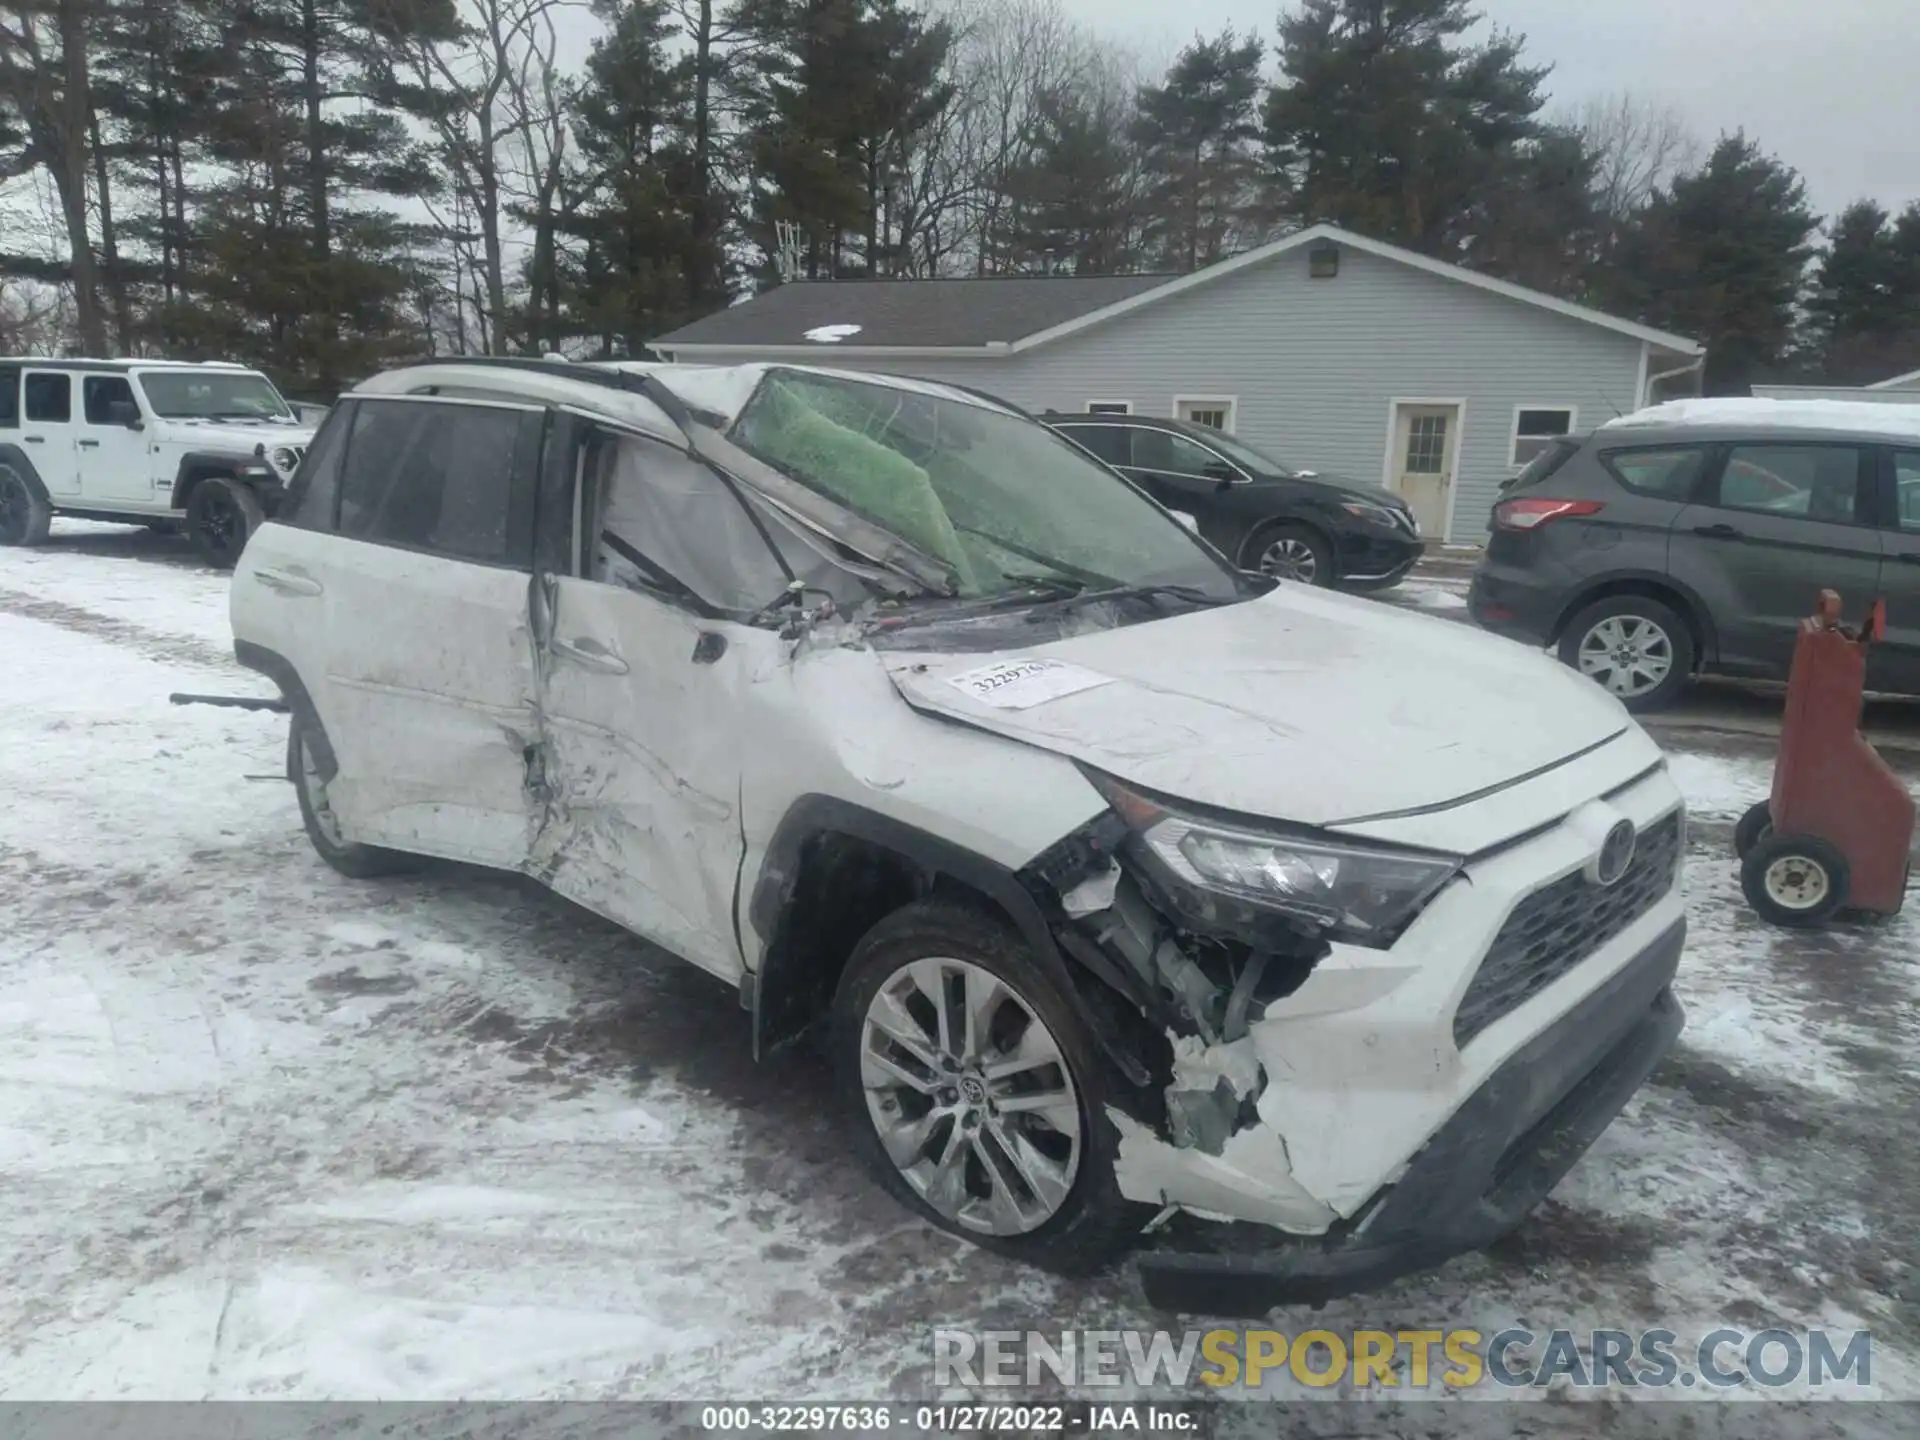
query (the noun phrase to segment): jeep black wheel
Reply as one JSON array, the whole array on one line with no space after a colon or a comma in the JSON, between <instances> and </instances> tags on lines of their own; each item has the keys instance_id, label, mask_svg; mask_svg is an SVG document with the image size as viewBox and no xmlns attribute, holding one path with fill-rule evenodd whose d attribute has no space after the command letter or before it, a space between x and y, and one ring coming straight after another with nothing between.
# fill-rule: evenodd
<instances>
[{"instance_id":1,"label":"jeep black wheel","mask_svg":"<svg viewBox=\"0 0 1920 1440\"><path fill-rule=\"evenodd\" d=\"M883 1187L933 1224L989 1249L1062 1273L1084 1273L1104 1265L1153 1214L1120 1195L1114 1172L1119 1136L1106 1112L1107 1066L1078 1012L1031 959L1019 937L981 913L954 904L928 901L909 905L880 923L862 940L843 972L834 1001L832 1045L843 1112L857 1150Z\"/></svg>"},{"instance_id":2,"label":"jeep black wheel","mask_svg":"<svg viewBox=\"0 0 1920 1440\"><path fill-rule=\"evenodd\" d=\"M27 546L39 544L47 539L53 509L25 477L11 466L0 464L0 545Z\"/></svg>"},{"instance_id":3,"label":"jeep black wheel","mask_svg":"<svg viewBox=\"0 0 1920 1440\"><path fill-rule=\"evenodd\" d=\"M187 528L203 558L218 568L231 568L238 560L250 535L265 519L264 511L250 489L234 480L222 477L210 477L197 482L187 502Z\"/></svg>"}]
</instances>

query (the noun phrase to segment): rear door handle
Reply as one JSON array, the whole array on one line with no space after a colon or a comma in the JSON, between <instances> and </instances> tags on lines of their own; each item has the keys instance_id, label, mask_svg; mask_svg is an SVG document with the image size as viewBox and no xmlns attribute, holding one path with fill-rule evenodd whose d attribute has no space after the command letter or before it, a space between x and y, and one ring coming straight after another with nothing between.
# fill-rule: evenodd
<instances>
[{"instance_id":1,"label":"rear door handle","mask_svg":"<svg viewBox=\"0 0 1920 1440\"><path fill-rule=\"evenodd\" d=\"M1693 527L1693 533L1702 537L1728 539L1744 539L1743 532L1730 524L1717 523L1708 525Z\"/></svg>"},{"instance_id":2,"label":"rear door handle","mask_svg":"<svg viewBox=\"0 0 1920 1440\"><path fill-rule=\"evenodd\" d=\"M252 572L256 581L281 594L300 596L320 596L324 588L320 582L301 571L260 568Z\"/></svg>"},{"instance_id":3,"label":"rear door handle","mask_svg":"<svg viewBox=\"0 0 1920 1440\"><path fill-rule=\"evenodd\" d=\"M585 669L605 674L622 675L629 673L629 667L625 661L597 641L586 637L579 637L572 641L556 638L551 642L554 650Z\"/></svg>"},{"instance_id":4,"label":"rear door handle","mask_svg":"<svg viewBox=\"0 0 1920 1440\"><path fill-rule=\"evenodd\" d=\"M82 438L77 441L78 445L83 448L97 448L100 442L96 439L90 439Z\"/></svg>"},{"instance_id":5,"label":"rear door handle","mask_svg":"<svg viewBox=\"0 0 1920 1440\"><path fill-rule=\"evenodd\" d=\"M1915 565L1920 565L1920 552L1906 552L1901 554L1897 557L1900 562Z\"/></svg>"},{"instance_id":6,"label":"rear door handle","mask_svg":"<svg viewBox=\"0 0 1920 1440\"><path fill-rule=\"evenodd\" d=\"M45 442L45 437L40 435L27 435L23 437L27 443L41 444Z\"/></svg>"}]
</instances>

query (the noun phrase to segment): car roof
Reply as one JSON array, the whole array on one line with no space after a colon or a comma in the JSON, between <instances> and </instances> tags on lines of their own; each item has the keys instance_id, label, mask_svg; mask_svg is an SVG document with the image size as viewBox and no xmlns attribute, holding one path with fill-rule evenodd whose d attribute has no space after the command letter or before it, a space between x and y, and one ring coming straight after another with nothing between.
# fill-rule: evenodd
<instances>
[{"instance_id":1,"label":"car roof","mask_svg":"<svg viewBox=\"0 0 1920 1440\"><path fill-rule=\"evenodd\" d=\"M649 396L640 381L654 379L683 405L723 427L743 409L764 376L771 371L811 373L892 388L1020 415L1019 408L980 391L902 376L779 363L709 365L632 361L583 362L525 357L448 357L397 366L364 380L341 398L418 394L429 387L496 394L503 400L572 406L680 443L679 428L659 401Z\"/></svg>"},{"instance_id":2,"label":"car roof","mask_svg":"<svg viewBox=\"0 0 1920 1440\"><path fill-rule=\"evenodd\" d=\"M1109 425L1121 427L1156 429L1187 436L1203 442L1220 435L1220 431L1188 421L1156 416L1080 412L1070 413L1047 412L1039 417L1043 422L1051 426L1066 424L1077 425Z\"/></svg>"},{"instance_id":3,"label":"car roof","mask_svg":"<svg viewBox=\"0 0 1920 1440\"><path fill-rule=\"evenodd\" d=\"M1920 405L1727 397L1669 401L1606 422L1592 432L1593 440L1609 445L1808 438L1873 443L1906 441L1920 446Z\"/></svg>"},{"instance_id":4,"label":"car roof","mask_svg":"<svg viewBox=\"0 0 1920 1440\"><path fill-rule=\"evenodd\" d=\"M226 370L258 374L257 370L241 362L227 361L207 361L199 362L132 357L107 358L24 356L0 356L0 363L80 370L107 371L124 371L132 369L173 370Z\"/></svg>"}]
</instances>

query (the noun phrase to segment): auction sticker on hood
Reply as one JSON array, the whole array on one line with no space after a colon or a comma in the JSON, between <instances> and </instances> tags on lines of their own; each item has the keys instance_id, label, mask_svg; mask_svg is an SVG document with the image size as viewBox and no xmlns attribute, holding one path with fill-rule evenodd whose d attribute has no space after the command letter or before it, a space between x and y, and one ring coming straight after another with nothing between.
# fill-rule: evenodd
<instances>
[{"instance_id":1,"label":"auction sticker on hood","mask_svg":"<svg viewBox=\"0 0 1920 1440\"><path fill-rule=\"evenodd\" d=\"M946 677L946 681L971 699L994 708L1016 710L1030 707L1109 683L1113 678L1066 662L1044 659L1030 659L997 663Z\"/></svg>"}]
</instances>

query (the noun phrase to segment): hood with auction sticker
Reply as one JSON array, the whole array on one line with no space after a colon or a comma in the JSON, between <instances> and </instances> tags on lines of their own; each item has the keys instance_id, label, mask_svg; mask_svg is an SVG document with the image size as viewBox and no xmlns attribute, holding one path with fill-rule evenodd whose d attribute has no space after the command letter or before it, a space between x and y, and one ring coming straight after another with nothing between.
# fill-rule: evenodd
<instances>
[{"instance_id":1,"label":"hood with auction sticker","mask_svg":"<svg viewBox=\"0 0 1920 1440\"><path fill-rule=\"evenodd\" d=\"M1258 816L1324 826L1452 803L1522 779L1635 729L1623 708L1602 688L1520 645L1455 624L1324 590L1284 584L1260 599L991 654L893 651L883 657L897 689L910 705L1062 754L1163 795Z\"/></svg>"}]
</instances>

